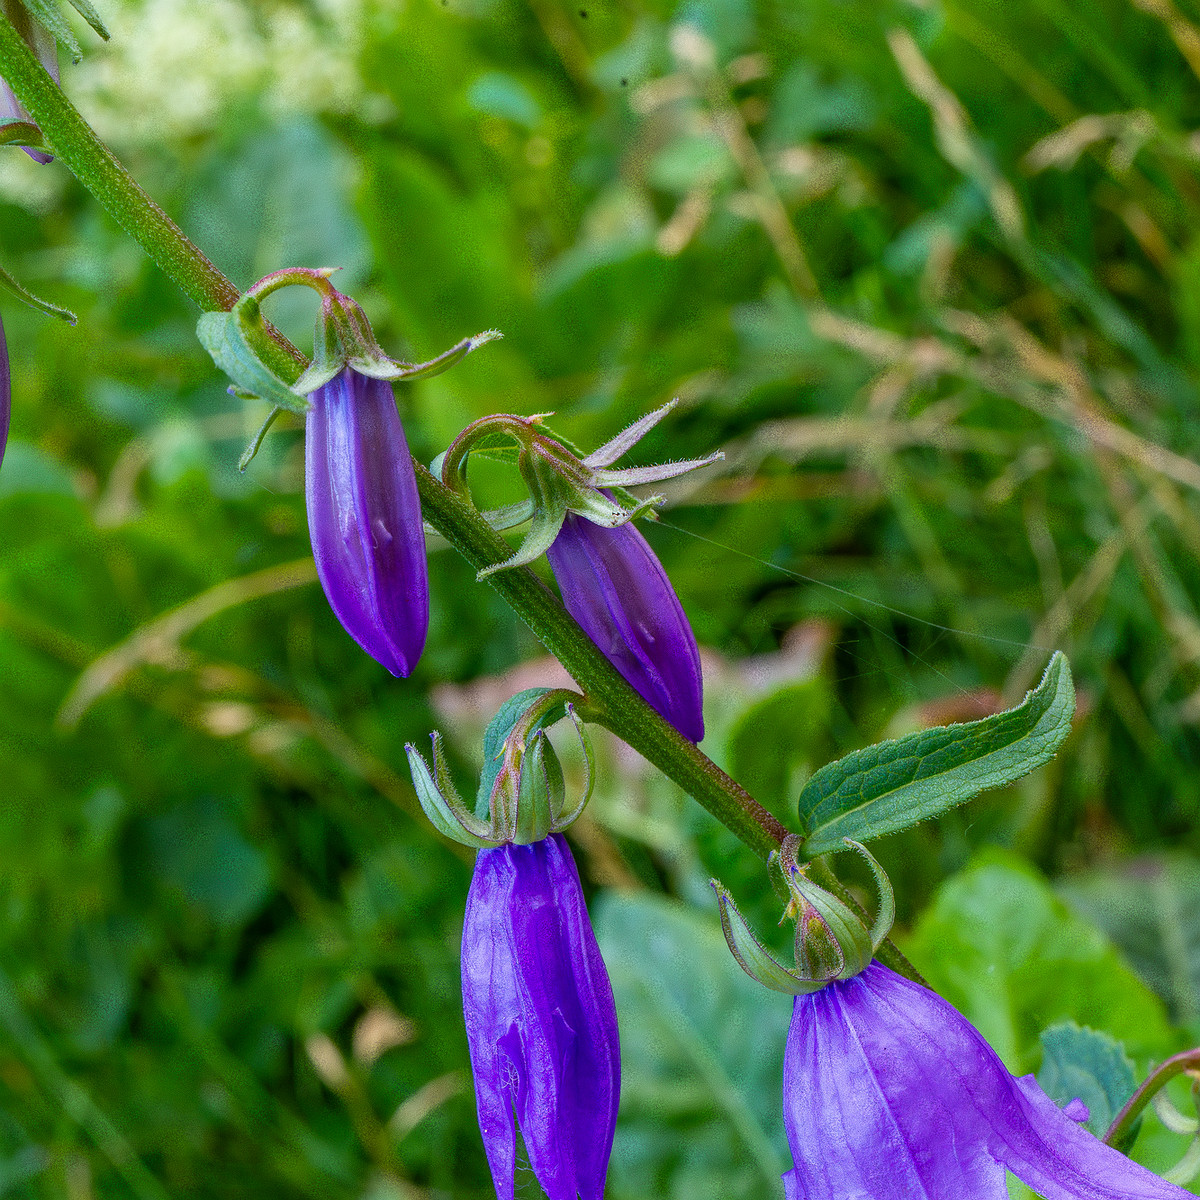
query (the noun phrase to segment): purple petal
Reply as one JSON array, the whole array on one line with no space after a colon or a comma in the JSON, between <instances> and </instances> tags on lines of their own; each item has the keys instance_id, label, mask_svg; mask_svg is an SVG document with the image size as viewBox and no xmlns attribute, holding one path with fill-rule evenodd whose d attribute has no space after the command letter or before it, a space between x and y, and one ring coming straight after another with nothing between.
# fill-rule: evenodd
<instances>
[{"instance_id":1,"label":"purple petal","mask_svg":"<svg viewBox=\"0 0 1200 1200\"><path fill-rule=\"evenodd\" d=\"M620 1078L618 1032L612 991L588 917L576 868L566 840L559 834L528 846L507 845L479 851L465 914L462 947L462 979L465 1021L476 1088L479 1122L498 1198L510 1200L514 1197L515 1139L514 1113L529 1155L530 1165L549 1200L602 1200L616 1117Z\"/></svg>"},{"instance_id":2,"label":"purple petal","mask_svg":"<svg viewBox=\"0 0 1200 1200\"><path fill-rule=\"evenodd\" d=\"M560 532L546 554L568 611L622 675L650 705L689 739L700 742L704 733L699 655L694 635L666 573L641 533L630 523L610 529L569 513Z\"/></svg>"},{"instance_id":3,"label":"purple petal","mask_svg":"<svg viewBox=\"0 0 1200 1200\"><path fill-rule=\"evenodd\" d=\"M795 1165L784 1179L788 1197L823 1200L1006 1200L1005 1167L1049 1200L1180 1200L1189 1194L1145 1170L1080 1127L1041 1092L1032 1078L1014 1079L982 1036L951 1006L934 993L874 963L858 977L795 1000L785 1059L784 1082L785 1125Z\"/></svg>"},{"instance_id":4,"label":"purple petal","mask_svg":"<svg viewBox=\"0 0 1200 1200\"><path fill-rule=\"evenodd\" d=\"M423 527L414 471L390 385L346 370L311 395L306 424L306 498L310 533L317 572L332 609L351 636L394 675L407 676L415 666L425 642L429 611L428 583Z\"/></svg>"}]
</instances>

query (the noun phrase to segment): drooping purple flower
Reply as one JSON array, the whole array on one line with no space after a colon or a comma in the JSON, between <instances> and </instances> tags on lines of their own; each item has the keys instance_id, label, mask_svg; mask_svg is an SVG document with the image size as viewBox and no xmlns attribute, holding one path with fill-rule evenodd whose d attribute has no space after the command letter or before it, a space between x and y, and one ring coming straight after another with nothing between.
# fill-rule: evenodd
<instances>
[{"instance_id":1,"label":"drooping purple flower","mask_svg":"<svg viewBox=\"0 0 1200 1200\"><path fill-rule=\"evenodd\" d=\"M698 742L704 735L701 668L696 640L678 598L659 560L632 522L608 529L569 512L546 554L568 612L645 701L690 740Z\"/></svg>"},{"instance_id":2,"label":"drooping purple flower","mask_svg":"<svg viewBox=\"0 0 1200 1200\"><path fill-rule=\"evenodd\" d=\"M1031 1077L1014 1078L973 1025L936 994L874 962L859 975L795 999L784 1064L784 1121L795 1167L783 1176L788 1200L1007 1200L1006 1168L1047 1200L1186 1200L1189 1193L1147 1171L1079 1126L1073 1118L1085 1114L1058 1109Z\"/></svg>"},{"instance_id":3,"label":"drooping purple flower","mask_svg":"<svg viewBox=\"0 0 1200 1200\"><path fill-rule=\"evenodd\" d=\"M312 547L318 575L333 611L359 645L396 676L408 676L423 650L428 627L429 597L423 526L414 471L390 384L347 368L309 396L311 406L306 419L306 502Z\"/></svg>"},{"instance_id":4,"label":"drooping purple flower","mask_svg":"<svg viewBox=\"0 0 1200 1200\"><path fill-rule=\"evenodd\" d=\"M53 35L37 21L31 18L22 5L0 3L0 9L9 19L56 83L60 80L57 43ZM5 80L0 77L0 120L30 121L30 116L18 100ZM26 153L38 163L45 164L53 161L53 156L43 151L23 146Z\"/></svg>"},{"instance_id":5,"label":"drooping purple flower","mask_svg":"<svg viewBox=\"0 0 1200 1200\"><path fill-rule=\"evenodd\" d=\"M11 414L11 388L10 367L2 319L0 321L0 463L2 463L7 443Z\"/></svg>"},{"instance_id":6,"label":"drooping purple flower","mask_svg":"<svg viewBox=\"0 0 1200 1200\"><path fill-rule=\"evenodd\" d=\"M533 1172L549 1200L601 1200L613 1140L620 1085L618 1030L612 990L586 910L578 875L568 844L561 834L527 845L507 844L479 851L466 907L462 944L462 980L465 1021L476 1088L479 1123L498 1199L514 1200L516 1125L520 1130Z\"/></svg>"}]
</instances>

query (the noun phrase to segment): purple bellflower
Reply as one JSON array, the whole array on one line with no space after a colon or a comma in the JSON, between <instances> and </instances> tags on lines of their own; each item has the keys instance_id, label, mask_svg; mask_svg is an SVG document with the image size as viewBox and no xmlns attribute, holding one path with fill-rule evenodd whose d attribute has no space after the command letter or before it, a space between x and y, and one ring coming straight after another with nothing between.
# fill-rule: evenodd
<instances>
[{"instance_id":1,"label":"purple bellflower","mask_svg":"<svg viewBox=\"0 0 1200 1200\"><path fill-rule=\"evenodd\" d=\"M862 973L795 998L784 1063L784 1121L795 1167L783 1176L787 1200L1007 1200L1006 1169L1048 1200L1184 1200L1191 1194L1141 1167L1076 1124L1074 1118L1086 1118L1086 1109L1078 1101L1061 1110L1044 1094L1032 1076L1014 1078L978 1031L940 996L873 961Z\"/></svg>"},{"instance_id":2,"label":"purple bellflower","mask_svg":"<svg viewBox=\"0 0 1200 1200\"><path fill-rule=\"evenodd\" d=\"M518 1124L533 1172L549 1200L601 1200L614 1133L620 1086L618 1029L612 991L584 903L579 877L567 842L560 833L529 844L504 844L479 851L467 902L462 941L462 981L465 1021L475 1082L480 1126L498 1200L514 1200L517 1129Z\"/></svg>"},{"instance_id":3,"label":"purple bellflower","mask_svg":"<svg viewBox=\"0 0 1200 1200\"><path fill-rule=\"evenodd\" d=\"M690 740L698 743L704 735L701 668L696 640L678 598L662 566L645 539L631 522L610 529L569 512L546 554L568 612L645 701Z\"/></svg>"},{"instance_id":4,"label":"purple bellflower","mask_svg":"<svg viewBox=\"0 0 1200 1200\"><path fill-rule=\"evenodd\" d=\"M428 626L429 597L423 526L414 471L390 384L346 368L311 393L306 423L305 489L310 535L317 572L330 605L344 627L366 652L397 676L409 676L424 646Z\"/></svg>"},{"instance_id":5,"label":"purple bellflower","mask_svg":"<svg viewBox=\"0 0 1200 1200\"><path fill-rule=\"evenodd\" d=\"M0 320L0 463L2 463L9 433L11 410L11 389L10 366L2 320Z\"/></svg>"}]
</instances>

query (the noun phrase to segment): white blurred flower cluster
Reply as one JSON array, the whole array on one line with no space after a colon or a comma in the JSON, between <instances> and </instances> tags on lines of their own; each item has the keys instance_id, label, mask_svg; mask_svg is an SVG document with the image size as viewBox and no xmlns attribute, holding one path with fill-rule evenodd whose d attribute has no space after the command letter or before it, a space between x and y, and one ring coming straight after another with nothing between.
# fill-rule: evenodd
<instances>
[{"instance_id":1,"label":"white blurred flower cluster","mask_svg":"<svg viewBox=\"0 0 1200 1200\"><path fill-rule=\"evenodd\" d=\"M81 63L70 69L64 84L101 137L119 147L170 142L209 133L228 108L257 94L268 114L349 110L360 89L357 69L366 0L255 0L126 0L105 9L113 40L88 52Z\"/></svg>"},{"instance_id":2,"label":"white blurred flower cluster","mask_svg":"<svg viewBox=\"0 0 1200 1200\"><path fill-rule=\"evenodd\" d=\"M98 134L122 155L142 146L170 147L210 134L230 111L249 104L271 116L361 109L364 100L357 65L371 6L390 0L103 0L103 15L113 38L104 44L76 20L85 52L83 62L72 64L63 56L63 86ZM0 154L0 198L37 213L54 209L68 180L64 172L42 170L24 154Z\"/></svg>"}]
</instances>

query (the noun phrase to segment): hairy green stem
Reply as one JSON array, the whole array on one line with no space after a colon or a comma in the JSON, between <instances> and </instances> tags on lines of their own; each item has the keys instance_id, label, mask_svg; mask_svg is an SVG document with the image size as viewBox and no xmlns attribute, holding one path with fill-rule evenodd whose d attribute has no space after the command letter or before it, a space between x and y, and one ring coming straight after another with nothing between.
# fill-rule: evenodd
<instances>
[{"instance_id":1,"label":"hairy green stem","mask_svg":"<svg viewBox=\"0 0 1200 1200\"><path fill-rule=\"evenodd\" d=\"M492 573L487 580L581 685L597 719L679 785L764 859L779 846L789 831L740 786L644 701L567 613L560 600L526 567ZM37 61L9 21L0 14L0 73L43 132L47 146L183 292L205 311L229 311L240 296L237 289L130 176ZM468 503L440 483L422 464L414 461L424 518L478 570L502 562L512 554L509 546ZM308 365L307 357L271 326L263 349L268 366L288 382L294 382ZM920 978L890 943L884 942L879 957L908 976Z\"/></svg>"},{"instance_id":2,"label":"hairy green stem","mask_svg":"<svg viewBox=\"0 0 1200 1200\"><path fill-rule=\"evenodd\" d=\"M489 576L489 581L580 684L599 719L706 807L764 859L788 831L696 747L646 704L577 625L556 597L528 569L513 569ZM49 147L180 288L203 309L228 311L239 298L239 290L189 240L116 159L41 66L7 19L0 15L0 72L41 129ZM470 506L415 463L424 518L479 570L510 558L511 549ZM276 331L269 330L269 366L290 383L298 379L309 360Z\"/></svg>"}]
</instances>

